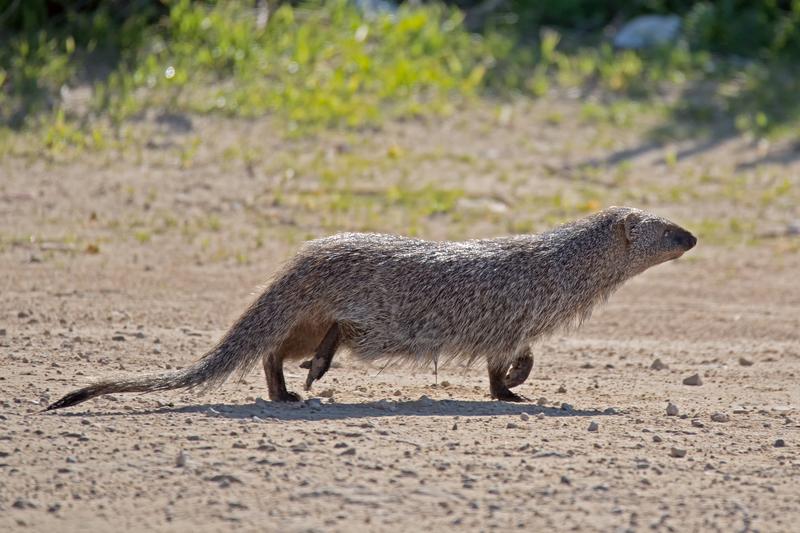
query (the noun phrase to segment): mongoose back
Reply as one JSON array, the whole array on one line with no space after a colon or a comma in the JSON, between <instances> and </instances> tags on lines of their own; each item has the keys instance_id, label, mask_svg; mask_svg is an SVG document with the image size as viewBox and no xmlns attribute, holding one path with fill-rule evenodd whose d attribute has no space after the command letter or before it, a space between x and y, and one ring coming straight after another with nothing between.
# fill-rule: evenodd
<instances>
[{"instance_id":1,"label":"mongoose back","mask_svg":"<svg viewBox=\"0 0 800 533\"><path fill-rule=\"evenodd\" d=\"M510 389L526 380L532 366L531 344L543 336L585 320L595 304L606 300L624 281L653 266L679 257L696 244L696 237L672 222L634 208L612 207L544 233L460 242L435 242L387 235L348 233L307 242L211 350L188 368L165 373L100 381L70 393L49 406L47 410L68 407L104 394L218 386L233 373L245 374L262 360L271 401L298 401L300 396L287 390L283 372L284 362L312 356L306 387L325 374L336 351L343 348L365 361L390 360L423 364L452 358L470 362L483 357L487 362L491 397L499 400L521 401Z\"/></svg>"}]
</instances>

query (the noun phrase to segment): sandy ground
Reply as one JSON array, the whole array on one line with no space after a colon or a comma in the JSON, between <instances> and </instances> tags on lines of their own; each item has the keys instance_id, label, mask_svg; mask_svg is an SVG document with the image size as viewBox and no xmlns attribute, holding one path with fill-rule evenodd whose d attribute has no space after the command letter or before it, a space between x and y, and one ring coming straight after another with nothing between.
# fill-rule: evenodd
<instances>
[{"instance_id":1,"label":"sandy ground","mask_svg":"<svg viewBox=\"0 0 800 533\"><path fill-rule=\"evenodd\" d=\"M38 412L48 402L98 376L164 370L190 364L216 340L298 242L273 239L282 224L300 226L299 234L329 233L331 221L314 223L315 206L304 214L274 202L268 210L267 237L244 258L214 252L221 242L247 242L252 221L246 208L275 183L246 164L226 170L202 160L188 169L151 146L141 159L92 155L65 162L11 156L2 162L0 186L0 273L0 531L162 530L167 531L316 531L525 530L790 531L800 519L800 254L793 238L733 246L701 244L682 260L657 267L625 285L577 332L548 338L538 345L533 376L518 390L533 401L512 405L491 401L483 367L416 370L366 367L343 357L309 395L322 402L277 406L268 402L262 373L201 396L174 392L106 397L55 414ZM553 187L554 178L521 160L525 146L514 147L499 133L473 141L507 151L508 166L535 176L522 188ZM410 124L386 129L370 142L392 146L429 129L437 143L459 143L459 138L442 140L441 125ZM697 200L647 206L681 220L730 207ZM135 237L162 210L178 213L178 228ZM220 220L190 235L181 221L206 212L218 213ZM442 158L426 163L424 175L449 180L454 160ZM742 162L759 154L722 147L691 164L704 166L735 151ZM432 214L424 220L423 234L444 237L452 224ZM490 217L466 236L508 232ZM290 388L300 392L305 370L288 367ZM644 158L633 165L669 177L670 170ZM564 169L576 158L572 152L549 156ZM263 143L276 153L290 149L265 134ZM683 385L683 379L697 372L701 386ZM667 416L668 401L678 407L678 416ZM476 177L467 188L486 190ZM543 137L556 145L560 139L544 131ZM657 358L668 368L651 368Z\"/></svg>"}]
</instances>

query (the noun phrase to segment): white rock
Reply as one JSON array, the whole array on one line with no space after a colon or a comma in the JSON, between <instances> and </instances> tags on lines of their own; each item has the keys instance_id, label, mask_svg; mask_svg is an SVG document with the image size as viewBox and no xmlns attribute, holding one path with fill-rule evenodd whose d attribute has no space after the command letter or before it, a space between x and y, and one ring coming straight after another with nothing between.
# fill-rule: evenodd
<instances>
[{"instance_id":1,"label":"white rock","mask_svg":"<svg viewBox=\"0 0 800 533\"><path fill-rule=\"evenodd\" d=\"M614 44L617 48L630 49L643 49L666 44L676 39L679 35L681 23L680 17L673 15L645 15L633 19L626 23L617 33L614 38Z\"/></svg>"},{"instance_id":2,"label":"white rock","mask_svg":"<svg viewBox=\"0 0 800 533\"><path fill-rule=\"evenodd\" d=\"M397 7L394 3L387 0L353 0L353 4L363 13L370 16L385 14L395 14L397 10Z\"/></svg>"}]
</instances>

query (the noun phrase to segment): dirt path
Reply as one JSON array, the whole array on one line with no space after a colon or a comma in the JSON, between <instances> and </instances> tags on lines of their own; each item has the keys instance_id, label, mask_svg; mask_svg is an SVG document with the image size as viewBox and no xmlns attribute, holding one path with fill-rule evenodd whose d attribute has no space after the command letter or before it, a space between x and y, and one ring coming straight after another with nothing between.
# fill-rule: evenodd
<instances>
[{"instance_id":1,"label":"dirt path","mask_svg":"<svg viewBox=\"0 0 800 533\"><path fill-rule=\"evenodd\" d=\"M248 172L246 163L235 161L227 171L202 160L185 169L171 152L145 151L141 162L96 155L61 164L12 157L3 162L0 189L0 363L0 529L7 531L167 530L180 531L264 530L269 531L550 530L789 531L800 519L800 256L795 237L751 244L703 243L683 260L656 268L626 285L577 333L553 337L538 345L533 377L519 390L533 402L517 405L489 401L487 377L482 367L410 373L401 368L367 368L342 357L315 390L321 404L284 406L262 401L267 391L260 372L201 397L176 392L102 398L56 414L37 414L45 403L97 376L162 370L189 364L218 338L274 269L307 235L324 234L354 212L358 224L372 219L356 203L337 213L323 178L297 163L297 174L287 179L285 155L303 152L303 145L264 138L276 155ZM486 212L472 226L461 221L475 206L459 204L444 214L423 212L415 223L424 235L507 233L509 217L538 228L547 220L523 218L536 208L522 200L508 208L505 188L524 191L557 186L557 179L535 166L530 183L517 178L531 172L500 133L492 143L509 154L498 165L512 174L489 195L479 177L485 168L466 176L460 200L482 201ZM412 142L422 125L389 128L363 149L355 145L347 157L367 157L375 145L418 153ZM701 212L729 210L730 197L706 207L704 198L646 206L679 219L699 220ZM459 163L443 155L427 160L423 182L443 187ZM377 228L404 232L404 213L426 203L390 206ZM667 176L684 172L643 160L633 165ZM398 158L385 179L401 184L405 164ZM304 370L288 368L289 386L300 391ZM779 227L798 213L787 210L768 219ZM633 180L626 193L644 196L653 191ZM288 192L281 199L261 197L278 183ZM721 154L710 153L688 164L703 167ZM702 386L682 385L683 378L700 373ZM678 406L679 416L666 416L668 401ZM742 208L739 216L758 218L756 209ZM626 191L611 191L602 201L622 198ZM727 421L713 421L713 413L727 414ZM553 155L560 165L573 155ZM650 368L657 358L669 368Z\"/></svg>"}]
</instances>

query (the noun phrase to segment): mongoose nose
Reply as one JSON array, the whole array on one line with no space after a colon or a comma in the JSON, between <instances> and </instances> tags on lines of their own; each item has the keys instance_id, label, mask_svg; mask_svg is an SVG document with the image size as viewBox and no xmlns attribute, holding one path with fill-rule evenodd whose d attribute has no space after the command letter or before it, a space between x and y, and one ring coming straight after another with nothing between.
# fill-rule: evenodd
<instances>
[{"instance_id":1,"label":"mongoose nose","mask_svg":"<svg viewBox=\"0 0 800 533\"><path fill-rule=\"evenodd\" d=\"M686 232L686 233L683 240L684 240L684 245L686 246L687 250L692 248L696 245L697 241L697 239L695 236L688 232Z\"/></svg>"}]
</instances>

